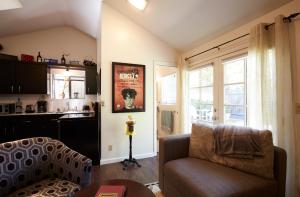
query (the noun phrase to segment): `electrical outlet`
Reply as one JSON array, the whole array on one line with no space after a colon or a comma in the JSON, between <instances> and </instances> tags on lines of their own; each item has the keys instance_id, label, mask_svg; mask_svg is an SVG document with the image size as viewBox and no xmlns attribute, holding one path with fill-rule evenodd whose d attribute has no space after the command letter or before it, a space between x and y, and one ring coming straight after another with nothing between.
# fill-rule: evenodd
<instances>
[{"instance_id":1,"label":"electrical outlet","mask_svg":"<svg viewBox=\"0 0 300 197\"><path fill-rule=\"evenodd\" d=\"M104 105L104 101L100 101L100 104L103 108L105 104Z\"/></svg>"},{"instance_id":2,"label":"electrical outlet","mask_svg":"<svg viewBox=\"0 0 300 197\"><path fill-rule=\"evenodd\" d=\"M296 103L295 109L295 113L298 114L300 114L300 103Z\"/></svg>"},{"instance_id":3,"label":"electrical outlet","mask_svg":"<svg viewBox=\"0 0 300 197\"><path fill-rule=\"evenodd\" d=\"M112 145L108 145L108 151L112 151Z\"/></svg>"}]
</instances>

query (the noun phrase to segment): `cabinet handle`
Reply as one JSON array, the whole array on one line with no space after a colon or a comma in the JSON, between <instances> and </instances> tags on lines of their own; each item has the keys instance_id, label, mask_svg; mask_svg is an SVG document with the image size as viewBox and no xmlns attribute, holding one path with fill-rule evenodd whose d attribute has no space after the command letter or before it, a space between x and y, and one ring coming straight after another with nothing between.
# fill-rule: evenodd
<instances>
[{"instance_id":1,"label":"cabinet handle","mask_svg":"<svg viewBox=\"0 0 300 197\"><path fill-rule=\"evenodd\" d=\"M89 92L89 86L88 88L88 94Z\"/></svg>"},{"instance_id":2,"label":"cabinet handle","mask_svg":"<svg viewBox=\"0 0 300 197\"><path fill-rule=\"evenodd\" d=\"M7 134L7 129L5 128L4 132L4 136L8 135Z\"/></svg>"},{"instance_id":3,"label":"cabinet handle","mask_svg":"<svg viewBox=\"0 0 300 197\"><path fill-rule=\"evenodd\" d=\"M24 123L31 123L33 121L31 121L27 120L29 121L24 121Z\"/></svg>"},{"instance_id":4,"label":"cabinet handle","mask_svg":"<svg viewBox=\"0 0 300 197\"><path fill-rule=\"evenodd\" d=\"M20 93L21 88L20 84L18 87L19 93Z\"/></svg>"},{"instance_id":5,"label":"cabinet handle","mask_svg":"<svg viewBox=\"0 0 300 197\"><path fill-rule=\"evenodd\" d=\"M15 86L11 85L11 93L13 93L14 89L14 87Z\"/></svg>"}]
</instances>

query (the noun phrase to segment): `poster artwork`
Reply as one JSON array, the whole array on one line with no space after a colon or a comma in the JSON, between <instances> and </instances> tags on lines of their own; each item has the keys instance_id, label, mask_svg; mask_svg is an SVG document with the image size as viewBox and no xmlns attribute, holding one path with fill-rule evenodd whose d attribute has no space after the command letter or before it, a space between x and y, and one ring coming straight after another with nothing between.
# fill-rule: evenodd
<instances>
[{"instance_id":1,"label":"poster artwork","mask_svg":"<svg viewBox=\"0 0 300 197\"><path fill-rule=\"evenodd\" d=\"M145 66L143 65L132 64L122 63L113 62L113 107L113 113L130 112L145 112Z\"/></svg>"}]
</instances>

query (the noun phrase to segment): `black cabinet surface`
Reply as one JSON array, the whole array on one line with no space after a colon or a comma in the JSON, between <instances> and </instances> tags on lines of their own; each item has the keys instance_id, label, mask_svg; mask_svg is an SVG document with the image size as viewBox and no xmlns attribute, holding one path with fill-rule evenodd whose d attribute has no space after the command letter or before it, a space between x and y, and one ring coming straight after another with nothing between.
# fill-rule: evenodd
<instances>
[{"instance_id":1,"label":"black cabinet surface","mask_svg":"<svg viewBox=\"0 0 300 197\"><path fill-rule=\"evenodd\" d=\"M70 148L92 159L94 165L98 165L100 162L100 141L99 120L97 116L89 115L81 115L84 117L68 118L70 117L64 118L64 117L69 115L59 114L49 114L45 115L35 115L5 116L0 116L0 143L16 140L27 138L36 137L48 137L59 140L65 144Z\"/></svg>"},{"instance_id":2,"label":"black cabinet surface","mask_svg":"<svg viewBox=\"0 0 300 197\"><path fill-rule=\"evenodd\" d=\"M29 94L47 94L47 64L37 63L27 63L19 62L16 64L15 75L16 93Z\"/></svg>"},{"instance_id":3,"label":"black cabinet surface","mask_svg":"<svg viewBox=\"0 0 300 197\"><path fill-rule=\"evenodd\" d=\"M95 66L87 66L86 69L86 94L88 95L97 94L97 67Z\"/></svg>"},{"instance_id":4,"label":"black cabinet surface","mask_svg":"<svg viewBox=\"0 0 300 197\"><path fill-rule=\"evenodd\" d=\"M15 73L15 66L16 62L15 61L1 60L0 61L0 94L9 94L13 93L14 89Z\"/></svg>"},{"instance_id":5,"label":"black cabinet surface","mask_svg":"<svg viewBox=\"0 0 300 197\"><path fill-rule=\"evenodd\" d=\"M81 119L64 119L60 120L60 140L70 148L88 157L93 160L93 165L96 165L100 163L100 161L99 140L100 140L98 132L98 120L95 118L86 118Z\"/></svg>"},{"instance_id":6,"label":"black cabinet surface","mask_svg":"<svg viewBox=\"0 0 300 197\"><path fill-rule=\"evenodd\" d=\"M34 116L33 114L28 116L14 116L0 117L0 143L10 141L27 138L36 137L50 137L55 139L59 139L59 125L58 118L62 115L48 115L42 116L38 115Z\"/></svg>"},{"instance_id":7,"label":"black cabinet surface","mask_svg":"<svg viewBox=\"0 0 300 197\"><path fill-rule=\"evenodd\" d=\"M0 67L1 71L0 74L0 94L47 94L47 64L31 62L27 63L23 62L15 61L0 60Z\"/></svg>"}]
</instances>

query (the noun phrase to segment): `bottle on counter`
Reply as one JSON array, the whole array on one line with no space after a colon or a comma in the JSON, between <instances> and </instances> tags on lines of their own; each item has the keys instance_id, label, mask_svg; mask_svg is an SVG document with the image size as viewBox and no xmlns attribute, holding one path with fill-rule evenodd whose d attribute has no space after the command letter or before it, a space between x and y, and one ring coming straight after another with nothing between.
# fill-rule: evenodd
<instances>
[{"instance_id":1,"label":"bottle on counter","mask_svg":"<svg viewBox=\"0 0 300 197\"><path fill-rule=\"evenodd\" d=\"M42 58L40 54L40 52L38 52L37 61L38 62L42 62Z\"/></svg>"},{"instance_id":2,"label":"bottle on counter","mask_svg":"<svg viewBox=\"0 0 300 197\"><path fill-rule=\"evenodd\" d=\"M18 100L16 103L16 108L15 112L18 113L22 113L23 111L22 103L19 97Z\"/></svg>"}]
</instances>

